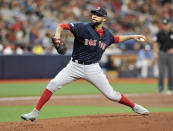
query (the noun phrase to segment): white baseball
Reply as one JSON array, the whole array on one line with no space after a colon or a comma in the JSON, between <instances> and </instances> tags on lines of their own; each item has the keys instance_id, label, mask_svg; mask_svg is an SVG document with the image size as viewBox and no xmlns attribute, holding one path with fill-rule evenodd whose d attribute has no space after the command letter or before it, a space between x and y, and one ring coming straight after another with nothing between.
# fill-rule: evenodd
<instances>
[{"instance_id":1,"label":"white baseball","mask_svg":"<svg viewBox=\"0 0 173 131\"><path fill-rule=\"evenodd\" d=\"M143 38L139 38L140 41L143 42L146 40Z\"/></svg>"}]
</instances>

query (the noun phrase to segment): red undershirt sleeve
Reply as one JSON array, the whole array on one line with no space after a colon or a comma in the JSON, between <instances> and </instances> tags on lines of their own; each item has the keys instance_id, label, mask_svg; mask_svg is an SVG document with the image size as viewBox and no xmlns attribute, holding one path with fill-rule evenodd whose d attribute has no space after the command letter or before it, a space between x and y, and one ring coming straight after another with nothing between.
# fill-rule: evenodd
<instances>
[{"instance_id":1,"label":"red undershirt sleeve","mask_svg":"<svg viewBox=\"0 0 173 131\"><path fill-rule=\"evenodd\" d=\"M119 43L119 40L120 36L115 35L114 38L114 43Z\"/></svg>"},{"instance_id":2,"label":"red undershirt sleeve","mask_svg":"<svg viewBox=\"0 0 173 131\"><path fill-rule=\"evenodd\" d=\"M59 27L60 25L63 29L70 30L71 30L70 26L68 25L70 24L59 24Z\"/></svg>"}]
</instances>

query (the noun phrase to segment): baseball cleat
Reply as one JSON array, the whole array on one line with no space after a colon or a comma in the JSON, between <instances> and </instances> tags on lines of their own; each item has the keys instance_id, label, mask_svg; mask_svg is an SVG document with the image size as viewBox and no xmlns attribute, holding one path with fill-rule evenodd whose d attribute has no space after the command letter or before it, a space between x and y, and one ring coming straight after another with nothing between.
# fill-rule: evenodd
<instances>
[{"instance_id":1,"label":"baseball cleat","mask_svg":"<svg viewBox=\"0 0 173 131\"><path fill-rule=\"evenodd\" d=\"M28 121L29 120L33 121L32 122L36 120L39 114L39 111L35 109L34 108L32 112L27 114L23 114L21 117L22 119Z\"/></svg>"},{"instance_id":2,"label":"baseball cleat","mask_svg":"<svg viewBox=\"0 0 173 131\"><path fill-rule=\"evenodd\" d=\"M135 104L134 108L132 108L133 111L141 115L149 115L149 111L145 108L140 105L136 104Z\"/></svg>"}]
</instances>

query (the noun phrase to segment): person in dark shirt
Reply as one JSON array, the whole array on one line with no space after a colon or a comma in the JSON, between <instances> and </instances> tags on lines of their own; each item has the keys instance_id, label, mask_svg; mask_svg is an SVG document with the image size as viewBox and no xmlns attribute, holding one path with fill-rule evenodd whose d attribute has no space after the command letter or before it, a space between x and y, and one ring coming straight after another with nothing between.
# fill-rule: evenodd
<instances>
[{"instance_id":1,"label":"person in dark shirt","mask_svg":"<svg viewBox=\"0 0 173 131\"><path fill-rule=\"evenodd\" d=\"M164 80L166 72L166 68L167 69L168 75L168 90L167 94L172 94L173 92L173 30L172 32L171 27L170 20L166 18L164 18L163 20L162 18L162 23L163 29L159 31L156 35L156 43L154 45L155 59L158 59L159 70L158 85L158 90L159 92L163 92L164 88Z\"/></svg>"},{"instance_id":2,"label":"person in dark shirt","mask_svg":"<svg viewBox=\"0 0 173 131\"><path fill-rule=\"evenodd\" d=\"M135 39L136 41L140 41L140 39L145 40L145 36L141 35L133 35L123 36L113 35L108 29L103 26L103 24L106 20L107 14L106 10L102 7L98 7L97 9L91 10L92 16L92 23L87 23L81 22L77 23L61 24L57 27L56 32L54 38L56 43L60 45L61 41L60 37L62 30L66 29L71 31L75 37L73 51L71 60L67 66L63 70L59 72L55 78L51 80L46 88L43 93L34 110L30 113L22 115L21 118L25 120L29 120L34 121L38 116L39 112L44 104L46 103L55 91L59 89L64 85L73 81L81 78L85 79L89 81L94 85L108 98L113 101L115 101L130 107L135 112L141 115L148 115L149 111L140 105L134 103L129 100L122 94L118 92L114 91L114 90L109 83L105 75L100 67L98 63L100 60L106 48L110 46L113 43L117 43L125 41L131 39Z\"/></svg>"}]
</instances>

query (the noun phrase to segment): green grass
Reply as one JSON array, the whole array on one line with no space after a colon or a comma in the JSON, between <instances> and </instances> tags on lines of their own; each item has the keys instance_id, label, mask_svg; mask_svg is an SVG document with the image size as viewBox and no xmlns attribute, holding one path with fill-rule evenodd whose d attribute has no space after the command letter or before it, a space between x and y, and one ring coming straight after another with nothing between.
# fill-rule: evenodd
<instances>
[{"instance_id":1,"label":"green grass","mask_svg":"<svg viewBox=\"0 0 173 131\"><path fill-rule=\"evenodd\" d=\"M84 106L45 106L42 110L40 114L39 119L53 118L64 117L76 116L89 115L98 114L115 113L127 112L131 112L133 111L129 108L125 107L102 107ZM0 110L0 122L8 122L17 121L21 121L21 117L20 119L21 114L27 113L30 112L33 108L33 106L16 106L10 107L5 106L7 107L1 107ZM172 112L173 110L173 108L171 107L167 108L169 107L164 108L162 107L156 108L158 107L150 107L148 108L150 112Z\"/></svg>"},{"instance_id":2,"label":"green grass","mask_svg":"<svg viewBox=\"0 0 173 131\"><path fill-rule=\"evenodd\" d=\"M52 118L61 117L77 116L86 115L101 114L112 113L131 112L131 109L126 107L105 107L85 106L45 106L41 112L39 118L40 119ZM0 84L0 97L9 97L28 96L40 96L48 83L46 82L31 82L33 83L27 82L29 83L18 83ZM81 83L73 82L73 83L66 85L61 89L57 91L54 95L74 95L93 94L100 94L100 92L94 86L89 83ZM0 122L17 121L21 121L20 116L21 114L30 112L33 108L33 106L0 106ZM129 84L125 83L121 84L115 83L111 83L112 87L117 91L124 93L151 93L157 92L157 85L155 84ZM161 108L163 107L156 108L150 107L148 108L150 112L173 112L173 108L171 107Z\"/></svg>"},{"instance_id":3,"label":"green grass","mask_svg":"<svg viewBox=\"0 0 173 131\"><path fill-rule=\"evenodd\" d=\"M47 85L47 82L36 83L32 82L34 83L26 83L4 84L0 84L0 97L6 97L23 96L40 96ZM89 83L78 83L74 82L67 85L66 85L56 92L55 95L74 95L93 94L99 94L100 92L98 91L96 87L95 87ZM157 85L155 84L129 84L123 83L125 84L121 84L111 83L112 87L117 91L124 93L144 93L151 92L149 93L156 92L157 92Z\"/></svg>"}]
</instances>

